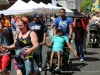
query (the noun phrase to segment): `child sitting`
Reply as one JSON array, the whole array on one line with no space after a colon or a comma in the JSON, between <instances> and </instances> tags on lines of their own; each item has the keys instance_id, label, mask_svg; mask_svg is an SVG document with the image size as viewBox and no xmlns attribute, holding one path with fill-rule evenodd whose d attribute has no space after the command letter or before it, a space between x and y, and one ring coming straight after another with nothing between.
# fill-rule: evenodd
<instances>
[{"instance_id":1,"label":"child sitting","mask_svg":"<svg viewBox=\"0 0 100 75\"><path fill-rule=\"evenodd\" d=\"M73 53L76 58L78 58L77 54L75 52L71 46L67 37L65 35L64 37L63 28L62 27L58 27L57 31L57 35L53 36L52 39L51 43L50 44L46 44L46 46L52 46L53 44L53 50L51 54L50 63L50 68L48 69L51 69L53 60L54 53L58 52L57 53L58 59L58 67L54 70L59 71L60 69L60 55L61 51L63 51L65 43L65 41L67 45ZM67 59L66 58L66 60L67 60ZM66 64L67 64L67 63L66 62Z\"/></svg>"}]
</instances>

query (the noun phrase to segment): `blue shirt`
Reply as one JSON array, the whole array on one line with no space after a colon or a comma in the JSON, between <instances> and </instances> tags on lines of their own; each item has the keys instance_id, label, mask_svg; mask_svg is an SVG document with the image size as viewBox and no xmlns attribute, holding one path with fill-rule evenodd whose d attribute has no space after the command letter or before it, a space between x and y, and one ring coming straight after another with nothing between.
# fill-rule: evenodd
<instances>
[{"instance_id":1,"label":"blue shirt","mask_svg":"<svg viewBox=\"0 0 100 75\"><path fill-rule=\"evenodd\" d=\"M46 27L42 22L34 23L33 21L29 23L29 28L34 31L37 35L39 43L40 42L44 41L43 40L43 36L45 29L46 31ZM34 40L34 37L33 38Z\"/></svg>"},{"instance_id":2,"label":"blue shirt","mask_svg":"<svg viewBox=\"0 0 100 75\"><path fill-rule=\"evenodd\" d=\"M57 35L56 35L52 37L53 46L53 50L54 52L63 51L65 43L70 41L68 39L66 36L62 36L60 37Z\"/></svg>"},{"instance_id":3,"label":"blue shirt","mask_svg":"<svg viewBox=\"0 0 100 75\"><path fill-rule=\"evenodd\" d=\"M61 17L57 17L59 18L56 18L54 22L54 26L58 26L56 27L62 26L64 32L66 36L69 36L69 26L73 24L71 23L73 23L71 18L67 17L65 17L64 21Z\"/></svg>"},{"instance_id":4,"label":"blue shirt","mask_svg":"<svg viewBox=\"0 0 100 75\"><path fill-rule=\"evenodd\" d=\"M16 31L16 28L14 28L16 24L12 19L11 21L11 27L12 31Z\"/></svg>"}]
</instances>

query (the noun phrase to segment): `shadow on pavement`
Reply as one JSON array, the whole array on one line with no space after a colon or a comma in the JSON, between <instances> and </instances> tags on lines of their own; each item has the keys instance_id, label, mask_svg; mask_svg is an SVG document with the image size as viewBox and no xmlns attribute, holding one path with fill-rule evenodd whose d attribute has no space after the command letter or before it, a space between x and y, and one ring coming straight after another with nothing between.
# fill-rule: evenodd
<instances>
[{"instance_id":1,"label":"shadow on pavement","mask_svg":"<svg viewBox=\"0 0 100 75\"><path fill-rule=\"evenodd\" d=\"M94 57L85 57L84 60L87 61L99 61L100 60L98 56L98 58Z\"/></svg>"},{"instance_id":2,"label":"shadow on pavement","mask_svg":"<svg viewBox=\"0 0 100 75\"><path fill-rule=\"evenodd\" d=\"M88 52L83 55L93 55L98 54L100 53L92 52Z\"/></svg>"}]
</instances>

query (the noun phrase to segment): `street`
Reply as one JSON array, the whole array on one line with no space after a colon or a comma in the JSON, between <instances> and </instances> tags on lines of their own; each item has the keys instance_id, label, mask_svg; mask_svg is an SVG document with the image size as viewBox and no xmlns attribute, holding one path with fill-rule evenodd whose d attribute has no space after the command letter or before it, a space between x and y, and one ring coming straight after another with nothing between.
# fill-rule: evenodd
<instances>
[{"instance_id":1,"label":"street","mask_svg":"<svg viewBox=\"0 0 100 75\"><path fill-rule=\"evenodd\" d=\"M87 52L89 53L85 54L85 59L84 60L86 61L82 62L79 62L81 61L77 60L74 58L72 52L71 54L73 65L73 71L74 73L70 75L100 75L100 49L98 48L87 48ZM48 48L45 46L43 46L43 64L44 62ZM16 71L14 69L14 65L12 60L12 66L11 75L16 75ZM51 39L51 37L48 37L47 39L47 43L49 43ZM44 75L44 72L42 72L42 75ZM72 43L73 48L74 46L74 44Z\"/></svg>"}]
</instances>

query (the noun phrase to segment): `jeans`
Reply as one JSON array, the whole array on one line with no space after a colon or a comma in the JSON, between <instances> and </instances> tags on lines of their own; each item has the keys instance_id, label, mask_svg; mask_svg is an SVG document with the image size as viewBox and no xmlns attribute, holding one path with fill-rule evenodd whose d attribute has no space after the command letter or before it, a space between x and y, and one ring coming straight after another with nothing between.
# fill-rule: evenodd
<instances>
[{"instance_id":1,"label":"jeans","mask_svg":"<svg viewBox=\"0 0 100 75\"><path fill-rule=\"evenodd\" d=\"M81 40L75 40L75 43L77 54L78 55L80 59L84 59L84 52L83 52L84 40L83 39Z\"/></svg>"},{"instance_id":2,"label":"jeans","mask_svg":"<svg viewBox=\"0 0 100 75\"><path fill-rule=\"evenodd\" d=\"M34 71L36 75L39 75L39 70L37 65L33 59L34 58L29 58L25 60L24 61L25 69L24 73L26 71L25 75L32 75L30 74ZM29 46L22 48L16 50L16 56L18 56L18 58L21 54L25 49L25 48L29 48L27 47ZM32 54L31 53L31 55L32 55ZM18 61L17 62L18 64ZM22 71L22 73L23 73L23 72Z\"/></svg>"},{"instance_id":3,"label":"jeans","mask_svg":"<svg viewBox=\"0 0 100 75\"><path fill-rule=\"evenodd\" d=\"M34 57L35 57L36 62L39 67L42 67L42 47L39 43L39 46Z\"/></svg>"}]
</instances>

